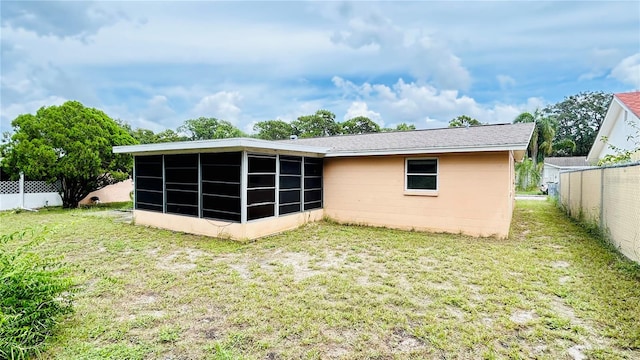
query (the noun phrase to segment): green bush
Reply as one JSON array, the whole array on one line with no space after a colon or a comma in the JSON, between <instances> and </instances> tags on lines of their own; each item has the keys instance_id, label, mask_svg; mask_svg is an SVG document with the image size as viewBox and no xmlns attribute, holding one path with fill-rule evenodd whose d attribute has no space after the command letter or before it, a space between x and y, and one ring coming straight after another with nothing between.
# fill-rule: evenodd
<instances>
[{"instance_id":1,"label":"green bush","mask_svg":"<svg viewBox=\"0 0 640 360\"><path fill-rule=\"evenodd\" d=\"M26 231L0 236L0 359L22 359L41 353L45 340L52 334L61 315L66 314L72 311L71 297L72 293L72 283L63 264L56 259L40 256L32 249L43 239L43 235L33 236L31 240L25 240Z\"/></svg>"}]
</instances>

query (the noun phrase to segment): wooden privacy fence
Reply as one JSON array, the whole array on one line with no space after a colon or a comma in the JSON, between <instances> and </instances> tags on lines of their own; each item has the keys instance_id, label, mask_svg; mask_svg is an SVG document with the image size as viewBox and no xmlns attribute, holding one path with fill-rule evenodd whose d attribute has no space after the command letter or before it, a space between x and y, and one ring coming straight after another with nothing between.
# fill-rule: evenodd
<instances>
[{"instance_id":1,"label":"wooden privacy fence","mask_svg":"<svg viewBox=\"0 0 640 360\"><path fill-rule=\"evenodd\" d=\"M580 170L560 173L559 200L569 214L574 218L597 225L622 254L635 261L640 263L640 163L635 164Z\"/></svg>"}]
</instances>

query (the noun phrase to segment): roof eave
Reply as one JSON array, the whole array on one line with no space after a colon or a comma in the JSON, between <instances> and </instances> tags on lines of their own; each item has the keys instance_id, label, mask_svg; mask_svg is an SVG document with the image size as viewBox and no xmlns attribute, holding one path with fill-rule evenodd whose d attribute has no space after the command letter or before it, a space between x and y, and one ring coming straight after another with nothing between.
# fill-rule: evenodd
<instances>
[{"instance_id":1,"label":"roof eave","mask_svg":"<svg viewBox=\"0 0 640 360\"><path fill-rule=\"evenodd\" d=\"M182 153L202 151L223 150L228 150L233 151L246 149L253 150L261 150L259 149L278 151L284 151L300 153L310 153L322 155L327 153L329 149L324 147L308 146L304 145L284 143L271 141L246 138L232 138L229 139L193 141L173 142L166 143L118 146L113 147L113 153L129 153L135 155L145 155L169 153Z\"/></svg>"}]
</instances>

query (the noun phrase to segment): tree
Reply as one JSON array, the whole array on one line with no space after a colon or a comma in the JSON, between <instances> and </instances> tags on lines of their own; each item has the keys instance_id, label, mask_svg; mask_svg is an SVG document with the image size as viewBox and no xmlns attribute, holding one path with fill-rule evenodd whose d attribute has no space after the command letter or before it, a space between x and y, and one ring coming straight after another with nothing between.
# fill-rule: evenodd
<instances>
[{"instance_id":1,"label":"tree","mask_svg":"<svg viewBox=\"0 0 640 360\"><path fill-rule=\"evenodd\" d=\"M129 132L135 140L136 139L139 144L149 144L157 142L156 139L156 134L151 130L147 129L137 128L137 129L129 131Z\"/></svg>"},{"instance_id":2,"label":"tree","mask_svg":"<svg viewBox=\"0 0 640 360\"><path fill-rule=\"evenodd\" d=\"M368 118L363 116L360 116L353 118L346 121L341 124L343 134L357 134L372 133L376 133L381 131L380 126Z\"/></svg>"},{"instance_id":3,"label":"tree","mask_svg":"<svg viewBox=\"0 0 640 360\"><path fill-rule=\"evenodd\" d=\"M301 137L317 137L338 135L341 134L341 125L335 122L335 114L327 110L318 110L315 114L311 115L300 116L297 120L293 121L292 125L296 132Z\"/></svg>"},{"instance_id":4,"label":"tree","mask_svg":"<svg viewBox=\"0 0 640 360\"><path fill-rule=\"evenodd\" d=\"M476 119L470 117L466 115L461 115L449 121L449 127L462 127L473 126L482 125L482 123Z\"/></svg>"},{"instance_id":5,"label":"tree","mask_svg":"<svg viewBox=\"0 0 640 360\"><path fill-rule=\"evenodd\" d=\"M112 146L136 144L136 140L121 126L100 110L85 107L78 101L69 101L61 105L40 108L35 115L27 114L20 115L12 121L13 134L3 152L3 167L14 179L22 171L27 178L40 179L53 183L59 181L59 191L65 208L76 208L79 201L91 192L128 178L132 168L132 157L128 154L113 154Z\"/></svg>"},{"instance_id":6,"label":"tree","mask_svg":"<svg viewBox=\"0 0 640 360\"><path fill-rule=\"evenodd\" d=\"M282 120L269 120L265 121L259 122L253 126L253 130L257 132L257 137L261 139L270 140L278 140L289 139L291 135L298 135L296 130L291 124L286 122Z\"/></svg>"},{"instance_id":7,"label":"tree","mask_svg":"<svg viewBox=\"0 0 640 360\"><path fill-rule=\"evenodd\" d=\"M411 131L416 130L416 128L414 124L400 123L394 128L384 128L380 130L383 132L402 131Z\"/></svg>"},{"instance_id":8,"label":"tree","mask_svg":"<svg viewBox=\"0 0 640 360\"><path fill-rule=\"evenodd\" d=\"M581 92L581 93L567 97L563 101L547 107L542 111L545 115L553 117L557 124L556 135L554 141L556 143L561 143L565 140L569 140L575 143L575 149L568 154L574 156L583 156L587 155L594 141L600 126L605 116L613 95L601 92ZM567 150L571 150L571 146L570 147L557 148L558 152L554 151L554 155L566 155Z\"/></svg>"},{"instance_id":9,"label":"tree","mask_svg":"<svg viewBox=\"0 0 640 360\"><path fill-rule=\"evenodd\" d=\"M244 136L244 133L229 122L224 120L219 120L215 118L211 118L199 117L200 118L187 120L176 130L180 133L186 134L186 140L197 140L220 139L225 138L240 137Z\"/></svg>"},{"instance_id":10,"label":"tree","mask_svg":"<svg viewBox=\"0 0 640 360\"><path fill-rule=\"evenodd\" d=\"M187 137L181 136L173 130L169 129L160 132L154 135L154 142L157 143L171 142L182 141L186 141Z\"/></svg>"},{"instance_id":11,"label":"tree","mask_svg":"<svg viewBox=\"0 0 640 360\"><path fill-rule=\"evenodd\" d=\"M534 164L543 162L545 156L550 155L553 150L553 141L555 134L555 123L551 117L544 117L542 113L537 109L533 114L525 112L517 116L513 123L529 123L534 122L535 126L529 145L528 150L529 156L532 160Z\"/></svg>"}]
</instances>

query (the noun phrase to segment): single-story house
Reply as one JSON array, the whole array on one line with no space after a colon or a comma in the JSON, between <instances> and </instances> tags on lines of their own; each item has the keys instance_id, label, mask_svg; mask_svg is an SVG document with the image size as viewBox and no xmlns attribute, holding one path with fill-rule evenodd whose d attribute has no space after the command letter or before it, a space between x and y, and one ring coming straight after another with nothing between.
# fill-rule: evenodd
<instances>
[{"instance_id":1,"label":"single-story house","mask_svg":"<svg viewBox=\"0 0 640 360\"><path fill-rule=\"evenodd\" d=\"M608 145L611 145L618 149L626 151L636 149L640 140L640 91L624 93L614 94L612 101L601 125L591 149L587 156L587 161L591 164L595 165L607 155L615 155L617 152ZM636 160L640 160L640 154L636 154Z\"/></svg>"},{"instance_id":2,"label":"single-story house","mask_svg":"<svg viewBox=\"0 0 640 360\"><path fill-rule=\"evenodd\" d=\"M546 157L544 160L544 164L542 178L542 184L554 183L558 183L561 171L576 170L587 168L591 167L584 156L579 156L575 157Z\"/></svg>"},{"instance_id":3,"label":"single-story house","mask_svg":"<svg viewBox=\"0 0 640 360\"><path fill-rule=\"evenodd\" d=\"M339 222L407 229L468 234L475 236L507 237L515 201L514 162L523 159L535 124L529 123L352 135L278 141L272 141L244 138L122 146L114 147L115 153L130 153L134 155L134 223L185 232L238 239L252 239L291 229L326 216Z\"/></svg>"}]
</instances>

